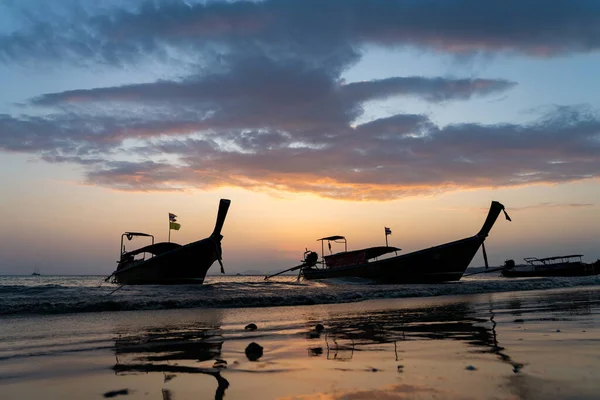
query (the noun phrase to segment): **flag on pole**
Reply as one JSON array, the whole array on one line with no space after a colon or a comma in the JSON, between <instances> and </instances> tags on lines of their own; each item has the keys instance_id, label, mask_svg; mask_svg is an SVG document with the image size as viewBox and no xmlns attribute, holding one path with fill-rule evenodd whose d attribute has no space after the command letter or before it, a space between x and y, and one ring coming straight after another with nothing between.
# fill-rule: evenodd
<instances>
[{"instance_id":1,"label":"flag on pole","mask_svg":"<svg viewBox=\"0 0 600 400\"><path fill-rule=\"evenodd\" d=\"M173 230L179 230L181 226L180 224L176 222L177 215L176 215L172 213L168 213L169 219L169 225L168 238L168 242L170 242L170 231Z\"/></svg>"},{"instance_id":2,"label":"flag on pole","mask_svg":"<svg viewBox=\"0 0 600 400\"><path fill-rule=\"evenodd\" d=\"M386 227L384 227L385 231L385 232L386 235L390 235L392 233L390 228Z\"/></svg>"},{"instance_id":3,"label":"flag on pole","mask_svg":"<svg viewBox=\"0 0 600 400\"><path fill-rule=\"evenodd\" d=\"M171 213L169 213L169 216L170 230L179 230L181 225L178 223L176 221L177 216L175 214Z\"/></svg>"}]
</instances>

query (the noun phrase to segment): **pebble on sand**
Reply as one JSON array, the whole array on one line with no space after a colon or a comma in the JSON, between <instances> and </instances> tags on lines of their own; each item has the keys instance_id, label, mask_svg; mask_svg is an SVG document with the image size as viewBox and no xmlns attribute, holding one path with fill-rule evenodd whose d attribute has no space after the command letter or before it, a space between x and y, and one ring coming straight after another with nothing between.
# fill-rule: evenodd
<instances>
[{"instance_id":1,"label":"pebble on sand","mask_svg":"<svg viewBox=\"0 0 600 400\"><path fill-rule=\"evenodd\" d=\"M247 357L250 361L257 361L263 354L263 347L254 342L253 342L249 344L245 350L245 353Z\"/></svg>"},{"instance_id":2,"label":"pebble on sand","mask_svg":"<svg viewBox=\"0 0 600 400\"><path fill-rule=\"evenodd\" d=\"M252 331L257 330L257 325L253 323L246 325L244 329L248 331Z\"/></svg>"},{"instance_id":3,"label":"pebble on sand","mask_svg":"<svg viewBox=\"0 0 600 400\"><path fill-rule=\"evenodd\" d=\"M471 365L467 366L465 369L470 371L474 371L478 369L475 366Z\"/></svg>"},{"instance_id":4,"label":"pebble on sand","mask_svg":"<svg viewBox=\"0 0 600 400\"><path fill-rule=\"evenodd\" d=\"M127 395L129 394L129 390L127 389L120 389L122 390L117 390L105 392L103 396L106 398L112 398L121 395Z\"/></svg>"},{"instance_id":5,"label":"pebble on sand","mask_svg":"<svg viewBox=\"0 0 600 400\"><path fill-rule=\"evenodd\" d=\"M513 372L515 373L519 373L522 368L523 368L524 364L517 364L513 365Z\"/></svg>"},{"instance_id":6,"label":"pebble on sand","mask_svg":"<svg viewBox=\"0 0 600 400\"><path fill-rule=\"evenodd\" d=\"M321 324L317 324L315 327L315 331L320 332L322 332L324 330L324 326Z\"/></svg>"}]
</instances>

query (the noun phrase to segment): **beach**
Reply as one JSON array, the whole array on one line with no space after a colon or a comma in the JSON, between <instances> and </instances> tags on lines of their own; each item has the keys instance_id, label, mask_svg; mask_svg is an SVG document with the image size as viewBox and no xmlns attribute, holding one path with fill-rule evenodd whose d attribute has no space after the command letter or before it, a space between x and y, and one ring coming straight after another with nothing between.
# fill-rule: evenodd
<instances>
[{"instance_id":1,"label":"beach","mask_svg":"<svg viewBox=\"0 0 600 400\"><path fill-rule=\"evenodd\" d=\"M598 286L579 286L570 288L421 297L385 298L343 303L262 307L231 307L4 315L0 321L0 392L5 399L69 399L92 398L145 399L482 399L596 399L600 389L600 349L598 345L599 329L600 291ZM256 330L247 329L248 324L256 324Z\"/></svg>"}]
</instances>

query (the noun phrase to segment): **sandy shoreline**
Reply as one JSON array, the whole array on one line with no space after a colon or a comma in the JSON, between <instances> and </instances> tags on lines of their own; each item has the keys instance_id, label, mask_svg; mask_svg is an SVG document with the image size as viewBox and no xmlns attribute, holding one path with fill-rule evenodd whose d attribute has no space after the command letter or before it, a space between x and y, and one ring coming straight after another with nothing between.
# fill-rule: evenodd
<instances>
[{"instance_id":1,"label":"sandy shoreline","mask_svg":"<svg viewBox=\"0 0 600 400\"><path fill-rule=\"evenodd\" d=\"M405 399L409 398L512 399L593 399L600 390L600 350L597 345L599 331L600 289L595 287L568 289L411 299L370 300L360 303L242 309L201 309L112 312L3 318L0 322L0 390L3 398L40 399L116 398L121 399L249 399ZM244 350L252 341L263 347L263 353L257 361L250 361ZM257 331L248 331L243 328L250 323L257 324ZM320 333L314 329L320 323L326 328Z\"/></svg>"}]
</instances>

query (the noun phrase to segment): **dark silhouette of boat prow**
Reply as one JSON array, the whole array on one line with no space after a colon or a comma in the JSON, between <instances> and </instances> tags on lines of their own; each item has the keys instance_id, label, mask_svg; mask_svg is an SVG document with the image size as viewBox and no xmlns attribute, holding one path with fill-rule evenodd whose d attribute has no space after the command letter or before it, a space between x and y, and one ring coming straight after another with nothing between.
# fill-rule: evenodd
<instances>
[{"instance_id":1,"label":"dark silhouette of boat prow","mask_svg":"<svg viewBox=\"0 0 600 400\"><path fill-rule=\"evenodd\" d=\"M208 270L216 260L221 266L221 272L224 273L221 242L222 238L221 232L231 201L227 199L221 199L219 205L215 227L213 232L209 237L185 245L169 242L154 243L154 235L138 232L125 232L121 238L121 253L117 268L106 280L110 280L114 283L134 285L149 284L202 284ZM132 251L125 251L123 245L123 238L130 240L136 237L148 237L152 238L152 244Z\"/></svg>"},{"instance_id":2,"label":"dark silhouette of boat prow","mask_svg":"<svg viewBox=\"0 0 600 400\"><path fill-rule=\"evenodd\" d=\"M479 248L482 247L486 269L488 266L487 255L483 244L500 213L504 212L506 219L511 221L503 205L496 201L492 201L487 217L481 229L476 235L422 250L378 260L380 256L401 250L395 247L379 246L351 251L345 251L325 256L322 249L323 258L319 260L318 254L309 250L305 252L302 264L271 276L277 275L289 271L299 270L299 277L303 276L306 280L353 277L364 278L381 283L434 283L460 280ZM345 237L337 235L322 238L317 241L338 242L346 243Z\"/></svg>"}]
</instances>

